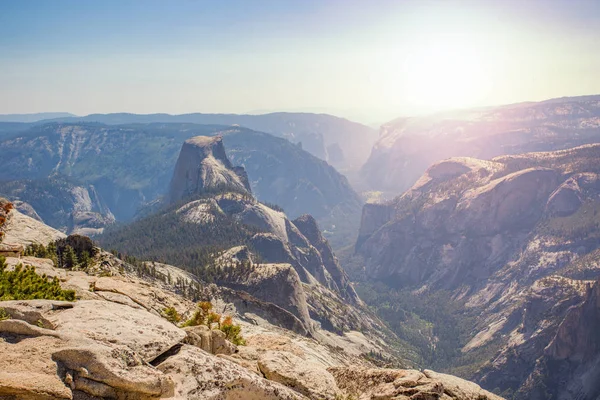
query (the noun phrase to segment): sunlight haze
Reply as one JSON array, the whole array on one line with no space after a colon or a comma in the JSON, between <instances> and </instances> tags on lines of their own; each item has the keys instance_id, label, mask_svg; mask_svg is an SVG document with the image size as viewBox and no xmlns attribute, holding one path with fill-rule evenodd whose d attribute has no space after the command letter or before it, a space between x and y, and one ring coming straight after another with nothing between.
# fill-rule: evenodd
<instances>
[{"instance_id":1,"label":"sunlight haze","mask_svg":"<svg viewBox=\"0 0 600 400\"><path fill-rule=\"evenodd\" d=\"M131 1L82 2L61 0L52 2L40 1L0 2L0 113L25 113L47 111L68 111L79 115L123 111L139 113L166 112L176 114L194 112L310 111L316 109L368 123L437 110L507 103L600 92L600 38L599 3L590 0L510 1L252 1L220 1L145 2Z\"/></svg>"}]
</instances>

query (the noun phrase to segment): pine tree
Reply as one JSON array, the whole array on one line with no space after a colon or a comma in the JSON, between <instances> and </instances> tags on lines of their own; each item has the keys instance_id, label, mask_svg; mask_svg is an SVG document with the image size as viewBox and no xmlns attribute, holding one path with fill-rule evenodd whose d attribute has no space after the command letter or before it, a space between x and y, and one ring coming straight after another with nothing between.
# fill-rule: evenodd
<instances>
[{"instance_id":1,"label":"pine tree","mask_svg":"<svg viewBox=\"0 0 600 400\"><path fill-rule=\"evenodd\" d=\"M53 262L55 266L59 266L59 264L57 254L57 247L55 242L51 242L47 245L46 249L47 257L50 258Z\"/></svg>"},{"instance_id":2,"label":"pine tree","mask_svg":"<svg viewBox=\"0 0 600 400\"><path fill-rule=\"evenodd\" d=\"M85 269L86 268L88 268L91 264L91 259L89 254L87 251L83 251L79 261L80 266Z\"/></svg>"},{"instance_id":3,"label":"pine tree","mask_svg":"<svg viewBox=\"0 0 600 400\"><path fill-rule=\"evenodd\" d=\"M65 248L63 255L63 263L62 263L64 268L71 269L76 267L78 263L77 257L75 252L71 246L67 245Z\"/></svg>"}]
</instances>

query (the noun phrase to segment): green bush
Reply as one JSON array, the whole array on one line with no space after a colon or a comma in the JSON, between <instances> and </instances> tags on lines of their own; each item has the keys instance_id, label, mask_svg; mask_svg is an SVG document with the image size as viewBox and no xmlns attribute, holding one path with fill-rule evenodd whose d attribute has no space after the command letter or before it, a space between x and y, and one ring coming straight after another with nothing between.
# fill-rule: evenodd
<instances>
[{"instance_id":1,"label":"green bush","mask_svg":"<svg viewBox=\"0 0 600 400\"><path fill-rule=\"evenodd\" d=\"M204 325L208 326L207 322L207 318L211 309L212 309L212 304L209 302L199 302L196 310L190 319L185 322L181 327Z\"/></svg>"},{"instance_id":2,"label":"green bush","mask_svg":"<svg viewBox=\"0 0 600 400\"><path fill-rule=\"evenodd\" d=\"M230 316L227 316L223 321L219 323L219 329L225 333L227 339L233 343L237 345L245 345L246 343L245 339L241 335L241 325L234 325Z\"/></svg>"},{"instance_id":3,"label":"green bush","mask_svg":"<svg viewBox=\"0 0 600 400\"><path fill-rule=\"evenodd\" d=\"M40 276L35 271L35 267L29 266L17 265L13 271L7 270L7 266L4 258L0 256L0 301L15 300L43 299L75 301L75 292L72 290L63 290L60 285L56 277L50 280L45 274Z\"/></svg>"},{"instance_id":4,"label":"green bush","mask_svg":"<svg viewBox=\"0 0 600 400\"><path fill-rule=\"evenodd\" d=\"M162 314L165 319L174 324L175 324L181 321L181 317L177 311L174 307L167 307L163 310Z\"/></svg>"}]
</instances>

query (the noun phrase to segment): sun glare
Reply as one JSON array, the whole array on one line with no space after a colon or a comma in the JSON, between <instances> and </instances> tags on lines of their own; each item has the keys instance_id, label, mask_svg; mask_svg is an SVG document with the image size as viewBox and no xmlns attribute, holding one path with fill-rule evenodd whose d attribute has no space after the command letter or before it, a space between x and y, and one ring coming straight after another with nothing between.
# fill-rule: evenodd
<instances>
[{"instance_id":1,"label":"sun glare","mask_svg":"<svg viewBox=\"0 0 600 400\"><path fill-rule=\"evenodd\" d=\"M476 46L459 43L454 43L442 40L413 46L411 49L402 51L395 62L397 68L394 74L396 78L400 80L397 90L401 90L404 96L413 106L425 109L459 108L472 105L482 101L490 89L490 67Z\"/></svg>"}]
</instances>

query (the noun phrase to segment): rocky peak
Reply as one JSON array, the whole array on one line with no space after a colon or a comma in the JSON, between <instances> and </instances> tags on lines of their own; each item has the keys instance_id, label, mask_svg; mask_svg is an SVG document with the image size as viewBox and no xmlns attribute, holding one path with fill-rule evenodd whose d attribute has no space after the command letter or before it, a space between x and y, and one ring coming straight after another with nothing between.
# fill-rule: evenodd
<instances>
[{"instance_id":1,"label":"rocky peak","mask_svg":"<svg viewBox=\"0 0 600 400\"><path fill-rule=\"evenodd\" d=\"M310 242L311 244L315 245L315 243L322 242L323 238L317 224L316 220L309 214L305 214L297 218L293 222L294 224L300 231Z\"/></svg>"},{"instance_id":2,"label":"rocky peak","mask_svg":"<svg viewBox=\"0 0 600 400\"><path fill-rule=\"evenodd\" d=\"M294 220L293 223L298 229L308 240L312 246L314 246L321 256L325 269L331 276L338 292L346 299L356 304L361 302L350 282L346 273L341 267L328 242L323 236L318 226L316 221L311 215L305 214Z\"/></svg>"},{"instance_id":3,"label":"rocky peak","mask_svg":"<svg viewBox=\"0 0 600 400\"><path fill-rule=\"evenodd\" d=\"M221 137L196 136L185 141L181 149L170 185L169 194L169 201L173 203L193 194L200 194L212 190L217 190L221 188L230 188L250 193L250 188L247 175L243 167L233 167L225 152Z\"/></svg>"}]
</instances>

